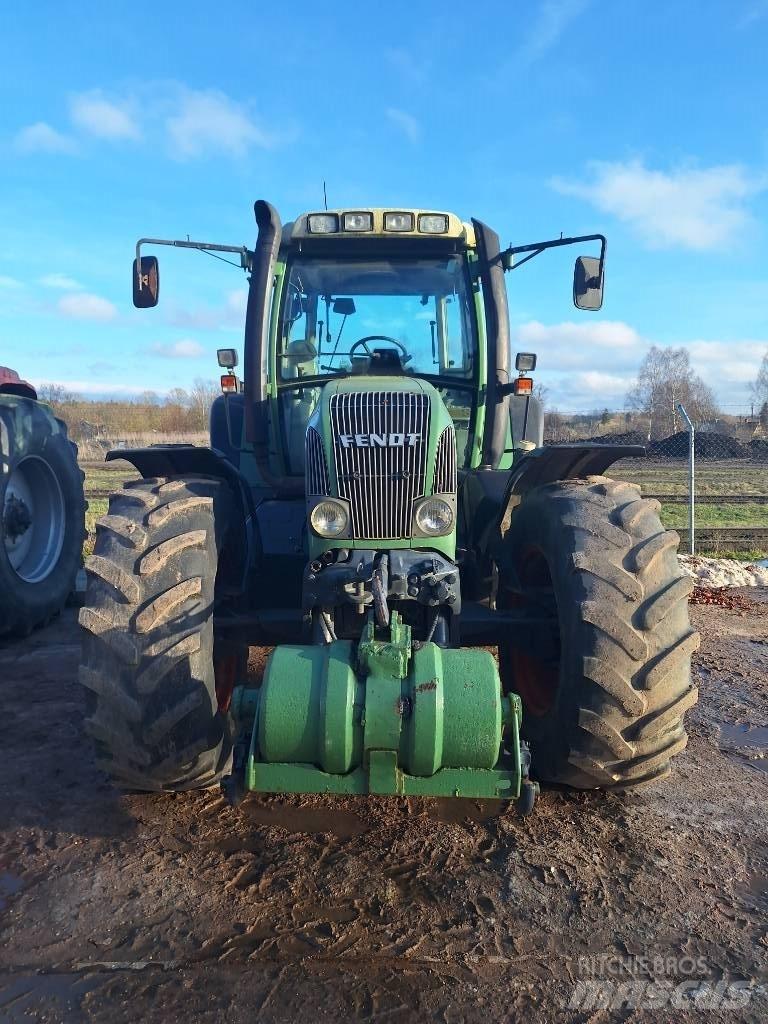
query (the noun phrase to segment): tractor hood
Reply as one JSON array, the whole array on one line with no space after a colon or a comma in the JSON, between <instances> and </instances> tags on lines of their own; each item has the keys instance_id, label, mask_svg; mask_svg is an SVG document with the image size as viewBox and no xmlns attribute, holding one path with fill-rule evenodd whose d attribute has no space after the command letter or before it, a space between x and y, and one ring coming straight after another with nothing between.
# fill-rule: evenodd
<instances>
[{"instance_id":1,"label":"tractor hood","mask_svg":"<svg viewBox=\"0 0 768 1024\"><path fill-rule=\"evenodd\" d=\"M326 496L341 500L349 514L349 527L344 537L333 543L315 538L324 547L413 547L436 548L451 557L455 555L456 443L453 422L438 391L424 380L402 376L354 376L331 381L323 388L321 401L308 425L306 443L306 490L310 509ZM441 536L426 536L415 523L415 511L421 500L437 494L453 508L455 522L449 533Z\"/></svg>"}]
</instances>

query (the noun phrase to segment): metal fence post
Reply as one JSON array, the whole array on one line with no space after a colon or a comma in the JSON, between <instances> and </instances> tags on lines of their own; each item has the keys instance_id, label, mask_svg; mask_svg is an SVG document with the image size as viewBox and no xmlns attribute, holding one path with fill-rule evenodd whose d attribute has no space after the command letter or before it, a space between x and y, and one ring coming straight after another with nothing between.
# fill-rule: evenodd
<instances>
[{"instance_id":1,"label":"metal fence post","mask_svg":"<svg viewBox=\"0 0 768 1024\"><path fill-rule=\"evenodd\" d=\"M689 434L689 550L691 555L695 555L695 448L694 444L695 436L694 425L687 413L682 403L677 403L677 408L687 425Z\"/></svg>"}]
</instances>

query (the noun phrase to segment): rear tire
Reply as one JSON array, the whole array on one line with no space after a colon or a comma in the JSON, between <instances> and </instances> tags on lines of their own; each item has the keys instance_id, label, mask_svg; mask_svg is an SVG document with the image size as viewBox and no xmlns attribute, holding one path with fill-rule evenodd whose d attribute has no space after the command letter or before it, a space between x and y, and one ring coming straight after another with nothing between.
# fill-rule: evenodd
<instances>
[{"instance_id":1,"label":"rear tire","mask_svg":"<svg viewBox=\"0 0 768 1024\"><path fill-rule=\"evenodd\" d=\"M82 547L85 534L83 476L77 462L77 447L68 439L66 424L54 417L49 408L29 398L2 396L0 400L0 633L24 636L52 619L61 609L74 588L76 575L82 561Z\"/></svg>"},{"instance_id":2,"label":"rear tire","mask_svg":"<svg viewBox=\"0 0 768 1024\"><path fill-rule=\"evenodd\" d=\"M87 561L88 587L80 622L84 629L80 680L87 692L88 714L85 727L95 741L98 763L120 786L142 790L186 790L212 785L227 771L232 757L228 701L219 701L215 690L213 617L217 569L231 514L231 495L223 481L202 476L132 481L110 497L109 513L98 522L94 555Z\"/></svg>"},{"instance_id":3,"label":"rear tire","mask_svg":"<svg viewBox=\"0 0 768 1024\"><path fill-rule=\"evenodd\" d=\"M687 601L693 582L681 574L676 555L679 536L663 528L658 516L658 502L641 499L637 486L600 477L551 483L531 490L516 510L504 539L499 568L499 607L555 608L557 627L548 650L523 653L508 642L500 646L501 673L506 688L520 693L523 700L522 734L531 746L533 776L579 788L625 789L638 787L668 775L671 759L688 743L682 716L697 700L697 689L691 684L690 661L700 637L690 628Z\"/></svg>"}]
</instances>

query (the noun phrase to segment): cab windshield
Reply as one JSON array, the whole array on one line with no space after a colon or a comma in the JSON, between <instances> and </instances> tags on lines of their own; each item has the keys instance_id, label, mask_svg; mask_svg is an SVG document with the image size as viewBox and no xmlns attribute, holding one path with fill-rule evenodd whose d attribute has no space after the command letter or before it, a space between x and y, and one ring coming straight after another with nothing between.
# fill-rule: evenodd
<instances>
[{"instance_id":1,"label":"cab windshield","mask_svg":"<svg viewBox=\"0 0 768 1024\"><path fill-rule=\"evenodd\" d=\"M468 382L474 377L475 336L473 303L464 258L456 256L442 258L341 260L296 258L291 264L285 289L278 346L278 373L283 382L369 372L381 367L408 374Z\"/></svg>"}]
</instances>

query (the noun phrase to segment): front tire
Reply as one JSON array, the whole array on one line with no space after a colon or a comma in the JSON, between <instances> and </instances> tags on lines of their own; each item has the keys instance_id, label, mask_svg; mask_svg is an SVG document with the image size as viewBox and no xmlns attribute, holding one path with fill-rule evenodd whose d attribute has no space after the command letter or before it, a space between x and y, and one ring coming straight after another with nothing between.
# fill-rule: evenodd
<instances>
[{"instance_id":1,"label":"front tire","mask_svg":"<svg viewBox=\"0 0 768 1024\"><path fill-rule=\"evenodd\" d=\"M664 777L670 770L670 760L688 743L682 716L697 700L697 690L691 682L690 661L700 639L690 626L686 601L693 582L681 574L676 555L679 536L663 528L658 516L658 503L640 498L637 486L600 477L560 481L537 487L524 497L504 538L499 568L499 607L526 608L535 616L548 606L556 622L546 649L525 651L506 641L499 648L504 687L519 692L523 700L522 736L530 742L533 774L541 780L582 788L631 789Z\"/></svg>"},{"instance_id":2,"label":"front tire","mask_svg":"<svg viewBox=\"0 0 768 1024\"><path fill-rule=\"evenodd\" d=\"M98 522L94 555L87 561L88 589L79 621L84 630L80 679L87 692L88 716L85 727L95 741L98 765L124 787L151 791L192 789L212 785L227 771L232 756L227 702L217 697L214 664L213 612L219 558L231 516L230 492L222 481L204 476L132 481L110 497L109 513Z\"/></svg>"}]
</instances>

